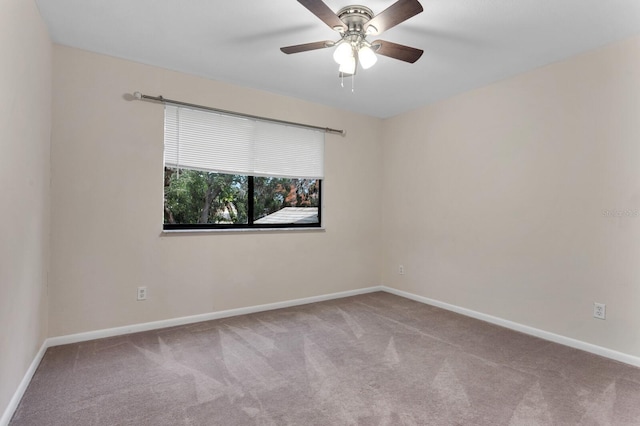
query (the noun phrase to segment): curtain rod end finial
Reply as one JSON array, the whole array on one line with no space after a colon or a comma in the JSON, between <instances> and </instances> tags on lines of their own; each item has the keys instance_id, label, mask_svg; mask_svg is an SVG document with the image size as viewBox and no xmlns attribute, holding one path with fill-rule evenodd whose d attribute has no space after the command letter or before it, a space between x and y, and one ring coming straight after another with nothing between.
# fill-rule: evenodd
<instances>
[{"instance_id":1,"label":"curtain rod end finial","mask_svg":"<svg viewBox=\"0 0 640 426\"><path fill-rule=\"evenodd\" d=\"M133 93L133 96L137 99L139 100L142 99L142 95L141 93L136 91L136 92Z\"/></svg>"}]
</instances>

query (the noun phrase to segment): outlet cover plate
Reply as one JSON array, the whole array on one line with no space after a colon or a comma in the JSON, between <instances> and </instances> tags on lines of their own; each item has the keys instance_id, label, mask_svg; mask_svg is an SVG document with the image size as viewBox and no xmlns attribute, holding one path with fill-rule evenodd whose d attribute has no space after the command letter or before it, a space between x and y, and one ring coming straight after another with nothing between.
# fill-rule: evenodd
<instances>
[{"instance_id":1,"label":"outlet cover plate","mask_svg":"<svg viewBox=\"0 0 640 426\"><path fill-rule=\"evenodd\" d=\"M147 287L142 286L137 288L137 300L139 301L146 300L147 298Z\"/></svg>"},{"instance_id":2,"label":"outlet cover plate","mask_svg":"<svg viewBox=\"0 0 640 426\"><path fill-rule=\"evenodd\" d=\"M593 313L593 317L599 319L605 320L606 318L606 305L602 303L600 303L594 302Z\"/></svg>"}]
</instances>

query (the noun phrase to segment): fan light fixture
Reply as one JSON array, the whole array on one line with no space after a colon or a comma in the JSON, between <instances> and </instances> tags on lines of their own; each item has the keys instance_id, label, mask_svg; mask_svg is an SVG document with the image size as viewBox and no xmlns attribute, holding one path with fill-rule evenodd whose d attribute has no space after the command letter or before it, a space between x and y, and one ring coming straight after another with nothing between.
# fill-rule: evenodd
<instances>
[{"instance_id":1,"label":"fan light fixture","mask_svg":"<svg viewBox=\"0 0 640 426\"><path fill-rule=\"evenodd\" d=\"M356 66L356 62L355 57L352 56L342 63L341 63L339 68L339 72L344 74L351 75L355 74Z\"/></svg>"},{"instance_id":2,"label":"fan light fixture","mask_svg":"<svg viewBox=\"0 0 640 426\"><path fill-rule=\"evenodd\" d=\"M354 56L353 49L350 43L340 43L334 52L333 57L336 62L341 65L351 60Z\"/></svg>"},{"instance_id":3,"label":"fan light fixture","mask_svg":"<svg viewBox=\"0 0 640 426\"><path fill-rule=\"evenodd\" d=\"M359 61L363 69L368 69L372 67L377 61L377 57L372 48L364 44L358 51L358 55Z\"/></svg>"},{"instance_id":4,"label":"fan light fixture","mask_svg":"<svg viewBox=\"0 0 640 426\"><path fill-rule=\"evenodd\" d=\"M377 57L371 47L367 43L363 42L358 43L354 46L348 42L343 42L338 45L334 52L333 57L336 63L340 65L339 73L352 74L355 72L356 60L355 52L357 52L357 58L359 63L363 69L370 69L377 61Z\"/></svg>"}]
</instances>

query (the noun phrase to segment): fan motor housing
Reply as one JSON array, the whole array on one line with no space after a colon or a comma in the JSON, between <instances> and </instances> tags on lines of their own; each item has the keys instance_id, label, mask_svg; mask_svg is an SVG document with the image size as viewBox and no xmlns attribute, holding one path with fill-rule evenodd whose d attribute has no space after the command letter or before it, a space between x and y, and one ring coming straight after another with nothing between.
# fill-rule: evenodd
<instances>
[{"instance_id":1,"label":"fan motor housing","mask_svg":"<svg viewBox=\"0 0 640 426\"><path fill-rule=\"evenodd\" d=\"M348 28L348 32L362 32L365 24L374 17L373 12L367 7L359 5L353 5L344 7L338 11L337 15L345 24Z\"/></svg>"}]
</instances>

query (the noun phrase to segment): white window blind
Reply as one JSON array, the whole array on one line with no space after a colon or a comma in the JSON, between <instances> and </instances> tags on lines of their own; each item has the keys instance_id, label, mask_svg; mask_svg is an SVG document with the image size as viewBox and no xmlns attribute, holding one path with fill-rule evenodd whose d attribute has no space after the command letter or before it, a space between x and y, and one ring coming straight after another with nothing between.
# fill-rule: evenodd
<instances>
[{"instance_id":1,"label":"white window blind","mask_svg":"<svg viewBox=\"0 0 640 426\"><path fill-rule=\"evenodd\" d=\"M293 126L166 104L165 109L165 136L164 156L165 166L222 173L316 179L322 179L324 175L324 132L301 127Z\"/></svg>"}]
</instances>

